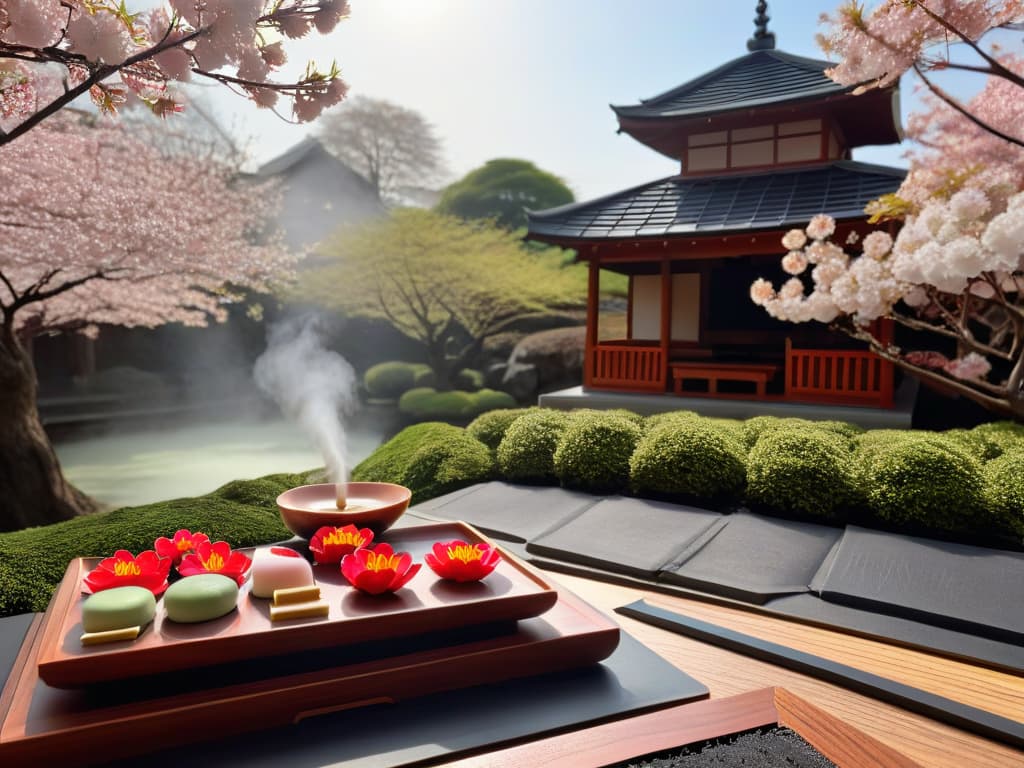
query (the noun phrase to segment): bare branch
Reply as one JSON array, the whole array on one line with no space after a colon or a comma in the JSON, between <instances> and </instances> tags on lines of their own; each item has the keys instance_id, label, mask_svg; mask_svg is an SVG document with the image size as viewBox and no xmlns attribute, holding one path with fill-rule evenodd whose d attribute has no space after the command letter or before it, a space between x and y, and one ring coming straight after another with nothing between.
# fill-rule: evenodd
<instances>
[{"instance_id":1,"label":"bare branch","mask_svg":"<svg viewBox=\"0 0 1024 768\"><path fill-rule=\"evenodd\" d=\"M914 69L931 92L954 109L979 127L997 137L1017 146L1024 147L1024 141L1009 135L995 128L979 118L950 96L942 89L931 81L925 74L919 65L915 62Z\"/></svg>"}]
</instances>

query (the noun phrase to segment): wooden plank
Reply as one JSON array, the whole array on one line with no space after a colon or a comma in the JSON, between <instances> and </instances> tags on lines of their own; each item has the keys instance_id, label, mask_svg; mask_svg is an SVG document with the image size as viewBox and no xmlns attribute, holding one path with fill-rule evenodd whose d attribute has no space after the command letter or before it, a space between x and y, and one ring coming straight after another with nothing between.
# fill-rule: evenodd
<instances>
[{"instance_id":1,"label":"wooden plank","mask_svg":"<svg viewBox=\"0 0 1024 768\"><path fill-rule=\"evenodd\" d=\"M1024 747L1024 723L1007 718L830 660L651 605L642 600L617 609L619 613L683 634L824 679L858 692L890 702L909 710L1019 748Z\"/></svg>"}]
</instances>

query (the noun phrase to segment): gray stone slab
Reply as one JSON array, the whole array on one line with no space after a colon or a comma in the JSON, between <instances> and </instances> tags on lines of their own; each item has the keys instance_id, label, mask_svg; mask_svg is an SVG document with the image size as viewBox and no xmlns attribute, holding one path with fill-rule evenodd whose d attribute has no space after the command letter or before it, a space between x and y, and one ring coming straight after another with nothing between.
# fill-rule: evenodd
<instances>
[{"instance_id":1,"label":"gray stone slab","mask_svg":"<svg viewBox=\"0 0 1024 768\"><path fill-rule=\"evenodd\" d=\"M1002 551L875 531L848 526L830 567L821 582L820 596L827 600L877 611L1008 642L1024 643L1024 553Z\"/></svg>"},{"instance_id":2,"label":"gray stone slab","mask_svg":"<svg viewBox=\"0 0 1024 768\"><path fill-rule=\"evenodd\" d=\"M681 563L672 564L659 577L667 582L760 604L775 596L809 591L809 583L843 531L839 528L767 517L746 512L740 512L726 517L726 523L711 540Z\"/></svg>"},{"instance_id":3,"label":"gray stone slab","mask_svg":"<svg viewBox=\"0 0 1024 768\"><path fill-rule=\"evenodd\" d=\"M652 579L667 564L681 560L690 549L698 547L722 525L724 516L718 513L687 506L626 497L610 497L590 507L564 524L528 542L527 551L532 554Z\"/></svg>"},{"instance_id":4,"label":"gray stone slab","mask_svg":"<svg viewBox=\"0 0 1024 768\"><path fill-rule=\"evenodd\" d=\"M495 538L524 543L569 520L600 501L603 497L552 487L517 485L501 482L491 482L473 486L471 491L458 491L435 500L444 502L425 508L421 504L412 509L438 519L466 521Z\"/></svg>"}]
</instances>

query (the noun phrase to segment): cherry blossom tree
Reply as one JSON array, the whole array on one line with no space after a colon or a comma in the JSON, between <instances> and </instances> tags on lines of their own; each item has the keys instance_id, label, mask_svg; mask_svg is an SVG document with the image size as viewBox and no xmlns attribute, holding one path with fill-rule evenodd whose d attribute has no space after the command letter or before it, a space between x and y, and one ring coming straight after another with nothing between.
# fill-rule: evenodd
<instances>
[{"instance_id":1,"label":"cherry blossom tree","mask_svg":"<svg viewBox=\"0 0 1024 768\"><path fill-rule=\"evenodd\" d=\"M87 509L89 502L67 484L36 412L36 379L27 342L38 334L60 332L95 333L97 324L152 327L173 321L196 327L226 317L226 305L240 297L242 290L269 291L274 280L288 273L294 260L264 227L277 200L273 190L239 180L233 170L206 157L203 162L178 152L159 152L151 143L129 134L120 124L67 112L53 117L15 143L0 148L0 313L0 494L0 530L43 524L73 516Z\"/></svg>"},{"instance_id":2,"label":"cherry blossom tree","mask_svg":"<svg viewBox=\"0 0 1024 768\"><path fill-rule=\"evenodd\" d=\"M791 230L783 239L783 269L793 276L778 289L762 278L751 285L751 299L777 318L794 322L820 321L868 344L874 352L927 381L970 398L996 413L1024 421L1024 131L1024 58L1011 53L985 50L978 41L987 31L1024 19L1024 4L1016 0L885 0L869 14L853 2L843 6L820 41L824 49L842 60L826 73L836 81L863 89L889 85L912 68L927 89L924 112L910 117L907 133L918 145L909 154L910 170L899 190L869 204L870 223L887 222L883 228L837 243L834 220L822 214L803 230ZM887 317L906 327L944 340L948 355L935 349L903 349L875 334L871 321ZM958 69L987 75L983 89L966 104L954 98L934 81L936 72ZM967 62L950 58L953 42L973 54Z\"/></svg>"},{"instance_id":3,"label":"cherry blossom tree","mask_svg":"<svg viewBox=\"0 0 1024 768\"><path fill-rule=\"evenodd\" d=\"M194 77L217 81L248 97L261 107L274 108L281 96L290 98L293 118L300 122L312 120L324 109L344 99L347 88L335 63L323 72L310 62L296 82L282 82L273 77L287 61L284 40L301 38L313 30L326 35L349 11L348 0L172 0L144 12L130 12L124 0L0 0L0 144L12 141L87 92L102 111L113 113L130 98L139 100L160 116L167 116L184 108L172 85Z\"/></svg>"}]
</instances>

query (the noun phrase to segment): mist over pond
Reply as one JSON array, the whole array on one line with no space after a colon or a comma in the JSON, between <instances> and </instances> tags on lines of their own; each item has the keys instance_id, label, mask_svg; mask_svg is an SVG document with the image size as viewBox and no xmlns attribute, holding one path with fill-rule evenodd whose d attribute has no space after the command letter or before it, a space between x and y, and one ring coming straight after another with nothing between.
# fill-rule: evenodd
<instances>
[{"instance_id":1,"label":"mist over pond","mask_svg":"<svg viewBox=\"0 0 1024 768\"><path fill-rule=\"evenodd\" d=\"M111 425L106 429L63 435L53 441L67 480L83 491L109 507L144 504L180 497L203 495L232 480L253 478L274 473L303 471L323 466L323 456L314 441L298 426L282 418L240 419L236 417L224 420L198 419L190 422L125 425ZM352 467L371 453L394 430L392 414L375 408L360 412L346 422L348 463Z\"/></svg>"}]
</instances>

